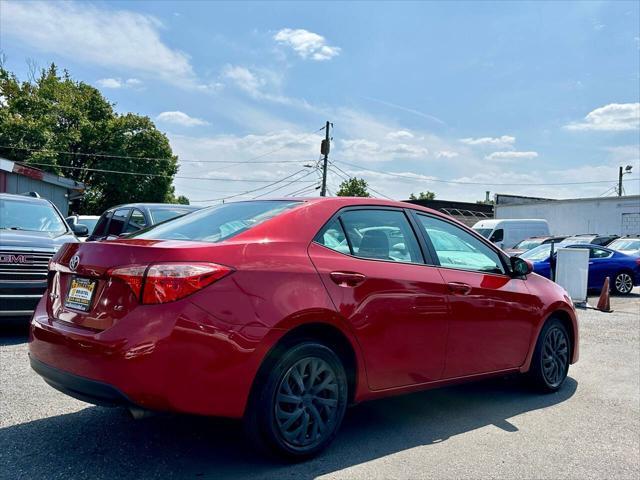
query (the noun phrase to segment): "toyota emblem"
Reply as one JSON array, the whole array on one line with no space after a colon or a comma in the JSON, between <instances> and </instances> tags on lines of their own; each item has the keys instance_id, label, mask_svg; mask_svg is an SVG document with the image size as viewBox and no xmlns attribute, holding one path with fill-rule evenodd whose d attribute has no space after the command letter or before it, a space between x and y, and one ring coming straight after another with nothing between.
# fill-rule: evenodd
<instances>
[{"instance_id":1,"label":"toyota emblem","mask_svg":"<svg viewBox=\"0 0 640 480\"><path fill-rule=\"evenodd\" d=\"M69 267L72 271L76 271L77 268L79 264L80 259L78 255L76 253L71 259L69 263Z\"/></svg>"}]
</instances>

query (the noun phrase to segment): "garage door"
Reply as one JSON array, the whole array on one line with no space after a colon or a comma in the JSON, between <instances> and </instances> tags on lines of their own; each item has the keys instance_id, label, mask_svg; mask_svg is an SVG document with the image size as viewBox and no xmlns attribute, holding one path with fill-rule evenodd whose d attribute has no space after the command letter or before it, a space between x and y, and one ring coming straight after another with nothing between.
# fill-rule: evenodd
<instances>
[{"instance_id":1,"label":"garage door","mask_svg":"<svg viewBox=\"0 0 640 480\"><path fill-rule=\"evenodd\" d=\"M640 213L622 213L622 223L621 227L622 235L636 235L640 234Z\"/></svg>"}]
</instances>

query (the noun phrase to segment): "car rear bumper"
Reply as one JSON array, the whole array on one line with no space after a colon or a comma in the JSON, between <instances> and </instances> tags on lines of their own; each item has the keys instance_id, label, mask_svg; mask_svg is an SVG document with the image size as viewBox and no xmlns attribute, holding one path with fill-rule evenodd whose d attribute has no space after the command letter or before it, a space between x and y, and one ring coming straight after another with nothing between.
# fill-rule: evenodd
<instances>
[{"instance_id":1,"label":"car rear bumper","mask_svg":"<svg viewBox=\"0 0 640 480\"><path fill-rule=\"evenodd\" d=\"M89 403L105 406L130 406L134 405L125 394L113 386L87 378L75 375L70 373L50 366L36 359L34 356L30 355L30 362L32 369L42 377L50 386L70 396Z\"/></svg>"},{"instance_id":2,"label":"car rear bumper","mask_svg":"<svg viewBox=\"0 0 640 480\"><path fill-rule=\"evenodd\" d=\"M193 304L184 301L179 311L166 305L141 306L106 330L97 331L49 318L45 307L46 301L41 301L31 321L29 350L33 369L55 388L69 395L91 403L134 405L143 409L159 411L171 411L237 418L242 417L254 377L259 367L263 352L263 338L270 330L262 328L225 325Z\"/></svg>"}]
</instances>

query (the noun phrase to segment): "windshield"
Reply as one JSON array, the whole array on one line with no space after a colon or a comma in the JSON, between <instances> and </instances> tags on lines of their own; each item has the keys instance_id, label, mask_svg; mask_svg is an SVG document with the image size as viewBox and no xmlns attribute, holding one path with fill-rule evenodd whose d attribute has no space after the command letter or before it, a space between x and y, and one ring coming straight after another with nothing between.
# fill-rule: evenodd
<instances>
[{"instance_id":1,"label":"windshield","mask_svg":"<svg viewBox=\"0 0 640 480\"><path fill-rule=\"evenodd\" d=\"M541 239L527 239L520 242L513 247L515 249L529 250L541 244L543 240Z\"/></svg>"},{"instance_id":2,"label":"windshield","mask_svg":"<svg viewBox=\"0 0 640 480\"><path fill-rule=\"evenodd\" d=\"M575 237L571 237L567 238L561 242L562 245L577 244L590 244L593 239L597 237L594 236L579 236Z\"/></svg>"},{"instance_id":3,"label":"windshield","mask_svg":"<svg viewBox=\"0 0 640 480\"><path fill-rule=\"evenodd\" d=\"M171 219L177 217L184 215L195 210L190 209L168 208L156 208L158 209L151 208L150 211L153 223L153 224L157 224Z\"/></svg>"},{"instance_id":4,"label":"windshield","mask_svg":"<svg viewBox=\"0 0 640 480\"><path fill-rule=\"evenodd\" d=\"M547 259L550 257L551 249L551 244L543 244L528 251L521 254L520 257L521 258L533 261L542 261Z\"/></svg>"},{"instance_id":5,"label":"windshield","mask_svg":"<svg viewBox=\"0 0 640 480\"><path fill-rule=\"evenodd\" d=\"M157 226L137 234L133 234L129 238L185 240L209 242L219 242L232 237L276 216L281 213L299 204L301 202L277 201L251 201L225 204L200 210L188 215Z\"/></svg>"},{"instance_id":6,"label":"windshield","mask_svg":"<svg viewBox=\"0 0 640 480\"><path fill-rule=\"evenodd\" d=\"M484 237L488 239L493 230L492 228L475 228L473 229Z\"/></svg>"},{"instance_id":7,"label":"windshield","mask_svg":"<svg viewBox=\"0 0 640 480\"><path fill-rule=\"evenodd\" d=\"M0 199L0 229L7 230L19 230L43 232L57 234L61 234L67 231L64 221L58 214L51 204L47 202L41 202L25 201L14 199Z\"/></svg>"},{"instance_id":8,"label":"windshield","mask_svg":"<svg viewBox=\"0 0 640 480\"><path fill-rule=\"evenodd\" d=\"M609 244L608 247L615 250L640 250L640 239L618 239Z\"/></svg>"}]
</instances>

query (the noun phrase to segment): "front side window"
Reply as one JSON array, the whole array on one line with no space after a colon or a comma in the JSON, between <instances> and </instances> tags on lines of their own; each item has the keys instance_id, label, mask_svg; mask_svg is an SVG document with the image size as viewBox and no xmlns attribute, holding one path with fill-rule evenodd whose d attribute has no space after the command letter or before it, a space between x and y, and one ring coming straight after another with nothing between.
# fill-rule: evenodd
<instances>
[{"instance_id":1,"label":"front side window","mask_svg":"<svg viewBox=\"0 0 640 480\"><path fill-rule=\"evenodd\" d=\"M419 222L433 246L441 267L469 270L492 273L505 273L498 253L490 248L470 233L465 231L461 228L450 223L436 218L423 215L418 215Z\"/></svg>"},{"instance_id":2,"label":"front side window","mask_svg":"<svg viewBox=\"0 0 640 480\"><path fill-rule=\"evenodd\" d=\"M296 201L272 201L266 200L229 203L196 211L190 214L156 226L138 233L134 233L131 237L147 239L180 240L199 241L216 243L228 239L272 218L300 204Z\"/></svg>"},{"instance_id":3,"label":"front side window","mask_svg":"<svg viewBox=\"0 0 640 480\"><path fill-rule=\"evenodd\" d=\"M19 230L43 232L56 235L60 235L66 232L67 228L65 222L59 215L52 205L47 202L43 202L26 201L18 199L0 199L0 230Z\"/></svg>"},{"instance_id":4,"label":"front side window","mask_svg":"<svg viewBox=\"0 0 640 480\"><path fill-rule=\"evenodd\" d=\"M108 228L107 236L117 236L123 233L127 220L131 210L130 208L124 208L115 210L112 216L111 221Z\"/></svg>"},{"instance_id":5,"label":"front side window","mask_svg":"<svg viewBox=\"0 0 640 480\"><path fill-rule=\"evenodd\" d=\"M352 255L363 258L412 263L423 263L422 257L416 237L404 213L396 210L370 210L361 209L344 212L340 217L349 240Z\"/></svg>"},{"instance_id":6,"label":"front side window","mask_svg":"<svg viewBox=\"0 0 640 480\"><path fill-rule=\"evenodd\" d=\"M494 231L490 238L490 241L494 242L498 242L503 241L504 237L504 231L503 229L499 229Z\"/></svg>"},{"instance_id":7,"label":"front side window","mask_svg":"<svg viewBox=\"0 0 640 480\"><path fill-rule=\"evenodd\" d=\"M607 258L611 256L611 252L608 251L603 249L597 248L591 248L589 257L592 258Z\"/></svg>"}]
</instances>

